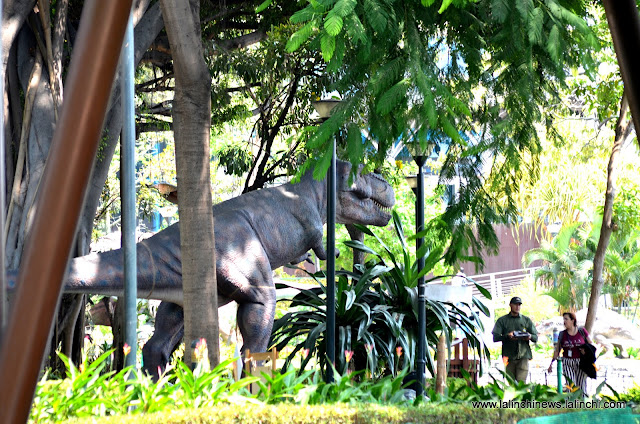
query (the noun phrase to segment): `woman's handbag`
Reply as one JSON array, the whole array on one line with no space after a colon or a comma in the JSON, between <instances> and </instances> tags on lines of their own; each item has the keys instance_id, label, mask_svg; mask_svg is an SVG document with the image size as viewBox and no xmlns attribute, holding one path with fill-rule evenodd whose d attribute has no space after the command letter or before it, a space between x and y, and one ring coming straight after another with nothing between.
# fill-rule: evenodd
<instances>
[{"instance_id":1,"label":"woman's handbag","mask_svg":"<svg viewBox=\"0 0 640 424\"><path fill-rule=\"evenodd\" d=\"M582 328L579 329L586 343L578 347L580 351L581 356L580 357L579 368L589 377L595 379L597 375L597 370L595 364L596 358L595 354L596 350L595 346L587 341L587 338Z\"/></svg>"}]
</instances>

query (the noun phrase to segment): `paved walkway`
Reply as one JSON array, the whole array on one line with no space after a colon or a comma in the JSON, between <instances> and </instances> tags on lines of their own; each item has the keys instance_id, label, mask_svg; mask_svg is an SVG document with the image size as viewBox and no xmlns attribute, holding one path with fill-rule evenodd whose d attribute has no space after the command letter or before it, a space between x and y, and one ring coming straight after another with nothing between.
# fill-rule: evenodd
<instances>
[{"instance_id":1,"label":"paved walkway","mask_svg":"<svg viewBox=\"0 0 640 424\"><path fill-rule=\"evenodd\" d=\"M598 377L594 380L589 378L589 392L593 393L598 385L605 380L612 388L620 393L625 392L635 385L640 385L640 360L634 359L617 359L599 358L596 363L598 367ZM536 359L531 361L528 381L553 386L557 385L556 363L555 362L551 375L546 373L550 362L550 358L546 359ZM499 380L503 378L499 370L504 370L504 366L501 360L492 361L489 371L479 380L479 384L483 385L492 381L490 375ZM609 389L604 389L602 393L611 393Z\"/></svg>"}]
</instances>

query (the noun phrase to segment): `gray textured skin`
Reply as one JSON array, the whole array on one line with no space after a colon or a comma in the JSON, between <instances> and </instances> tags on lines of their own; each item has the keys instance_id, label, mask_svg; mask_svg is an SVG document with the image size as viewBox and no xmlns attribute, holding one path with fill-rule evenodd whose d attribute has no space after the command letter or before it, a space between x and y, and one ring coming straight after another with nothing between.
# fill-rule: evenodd
<instances>
[{"instance_id":1,"label":"gray textured skin","mask_svg":"<svg viewBox=\"0 0 640 424\"><path fill-rule=\"evenodd\" d=\"M296 184L290 183L245 194L213 206L215 238L218 302L220 307L234 300L239 304L237 315L238 325L244 341L243 353L247 348L257 353L266 350L273 323L276 301L276 292L272 277L273 270L286 264L300 262L306 258L311 248L322 261L327 258L323 243L323 226L326 222L326 182L313 180L310 171ZM143 349L145 369L154 371L165 366L170 355L182 337L183 325L179 222L137 244L137 271L138 297L163 300L157 312L155 334ZM389 211L395 202L393 188L378 174L359 175L348 185L351 166L348 162L337 161L337 188L336 223L386 226L391 217ZM65 290L70 293L85 293L123 296L123 256L120 249L73 259Z\"/></svg>"}]
</instances>

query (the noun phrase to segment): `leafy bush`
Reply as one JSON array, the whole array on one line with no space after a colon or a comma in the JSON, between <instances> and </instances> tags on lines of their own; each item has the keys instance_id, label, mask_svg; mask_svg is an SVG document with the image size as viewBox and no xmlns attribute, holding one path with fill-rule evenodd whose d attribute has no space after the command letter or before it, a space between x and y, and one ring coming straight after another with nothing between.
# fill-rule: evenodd
<instances>
[{"instance_id":1,"label":"leafy bush","mask_svg":"<svg viewBox=\"0 0 640 424\"><path fill-rule=\"evenodd\" d=\"M167 408L187 408L211 406L221 402L229 402L251 396L245 387L258 379L253 376L234 382L229 365L233 360L225 361L209 373L197 368L194 372L182 362L177 362L175 367L167 371L157 382L153 382L149 376L130 367L116 373L112 371L104 372L109 357L113 351L107 351L92 363L83 362L79 370L64 354L58 354L67 367L67 379L48 381L46 374L37 386L31 413L31 419L37 422L52 420L56 421L70 417L109 416L131 412L142 413L161 411Z\"/></svg>"},{"instance_id":2,"label":"leafy bush","mask_svg":"<svg viewBox=\"0 0 640 424\"><path fill-rule=\"evenodd\" d=\"M540 409L479 409L463 404L425 404L415 407L401 407L390 405L383 406L370 404L348 405L343 404L323 405L292 405L288 404L272 405L248 405L240 409L237 405L223 405L212 408L187 409L144 415L124 416L74 420L64 422L68 424L184 424L190 423L209 424L322 424L327 423L344 424L348 423L361 424L464 424L468 423L483 424L512 424L528 417L544 416L566 412L566 410Z\"/></svg>"},{"instance_id":3,"label":"leafy bush","mask_svg":"<svg viewBox=\"0 0 640 424\"><path fill-rule=\"evenodd\" d=\"M333 383L326 383L322 378L321 373L317 370L311 374L311 378L304 384L308 385L301 391L303 396L298 396L297 403L308 404L343 403L350 404L374 403L385 404L400 404L407 405L414 402L404 396L403 379L407 373L401 372L396 376L388 376L375 380L359 378L361 373L338 374L334 368Z\"/></svg>"},{"instance_id":4,"label":"leafy bush","mask_svg":"<svg viewBox=\"0 0 640 424\"><path fill-rule=\"evenodd\" d=\"M629 347L627 350L627 352L629 356L629 358L640 359L640 348L636 347Z\"/></svg>"},{"instance_id":5,"label":"leafy bush","mask_svg":"<svg viewBox=\"0 0 640 424\"><path fill-rule=\"evenodd\" d=\"M337 280L335 289L336 337L335 357L337 370L341 373L351 370L364 371L373 376L396 375L399 370L406 367L413 371L418 336L417 331L418 277L428 274L442 258L442 247L431 248L426 244L417 252L417 256L426 259L422 273L417 272L417 262L410 253L398 215L394 211L393 219L397 236L403 248L401 257L396 256L388 246L366 227L357 226L363 233L376 238L386 256L357 241L346 242L347 246L369 253L373 258L364 265L356 265L354 272L342 270L336 272ZM270 346L276 346L279 351L293 343L293 350L286 359L285 368L289 366L299 352L304 352L301 370L314 358L319 362L321 369L326 370L327 364L325 333L326 325L326 289L319 280L320 287L301 291L291 299L291 308L296 308L275 321ZM473 297L473 305L462 303L456 305L427 299L427 342L434 351L439 337L437 332L443 331L450 343L454 327L460 329L480 356L488 357L489 352L476 331L483 328L474 307L488 315L488 309L477 299ZM427 354L427 366L434 375L433 358ZM491 297L484 288L479 288L485 296ZM316 278L325 276L320 272L312 277Z\"/></svg>"},{"instance_id":6,"label":"leafy bush","mask_svg":"<svg viewBox=\"0 0 640 424\"><path fill-rule=\"evenodd\" d=\"M354 273L343 271L337 272L338 280L336 286L336 321L337 335L335 359L338 372L346 373L350 352L367 352L364 366L358 369L376 370L380 360L387 365L386 369L395 370L396 355L395 346L407 345L406 334L402 329L397 320L381 302L379 292L374 291L373 279L386 270L383 266L374 265L361 268ZM327 367L325 331L326 327L326 306L325 287L319 287L299 292L291 301L291 308L301 308L286 314L275 322L272 337L272 343L279 351L292 342L296 344L286 360L285 370L299 351L305 353L300 369L305 368L311 359L317 358L323 371ZM360 364L360 354L356 359Z\"/></svg>"},{"instance_id":7,"label":"leafy bush","mask_svg":"<svg viewBox=\"0 0 640 424\"><path fill-rule=\"evenodd\" d=\"M468 372L462 369L463 379L448 377L444 395L436 394L433 383L425 392L433 402L453 402L458 403L463 402L486 401L562 401L583 400L583 394L581 390L574 386L570 379L568 382L570 390L561 393L557 393L557 387L548 386L543 384L520 382L516 381L506 373L500 370L504 380L498 380L491 375L492 381L484 386L479 386L471 380ZM602 382L597 388L594 396L608 397L600 394L602 389L606 386L616 393L606 382ZM640 387L638 390L637 394L640 394ZM623 400L612 398L610 400Z\"/></svg>"},{"instance_id":8,"label":"leafy bush","mask_svg":"<svg viewBox=\"0 0 640 424\"><path fill-rule=\"evenodd\" d=\"M570 394L558 393L556 388L536 383L529 383L516 381L506 373L501 372L505 380L498 380L492 376L492 382L483 386L479 386L471 381L469 385L466 385L456 388L453 393L449 393L450 399L469 401L506 400L523 401L529 400L546 401L564 400L573 397L581 396L581 394ZM469 380L469 374L462 370L462 374Z\"/></svg>"},{"instance_id":9,"label":"leafy bush","mask_svg":"<svg viewBox=\"0 0 640 424\"><path fill-rule=\"evenodd\" d=\"M545 358L547 357L551 357L553 353L555 348L553 343L552 341L548 341L545 343L535 343L532 350L536 357L541 357Z\"/></svg>"},{"instance_id":10,"label":"leafy bush","mask_svg":"<svg viewBox=\"0 0 640 424\"><path fill-rule=\"evenodd\" d=\"M636 383L628 392L624 393L619 393L614 390L609 385L609 389L613 392L613 395L604 395L603 397L608 400L615 401L620 401L635 404L635 406L640 405L640 386Z\"/></svg>"},{"instance_id":11,"label":"leafy bush","mask_svg":"<svg viewBox=\"0 0 640 424\"><path fill-rule=\"evenodd\" d=\"M58 421L74 417L107 417L123 414L144 414L176 409L212 407L220 404L237 403L252 404L295 403L307 405L325 403L384 403L407 404L411 401L405 398L402 383L405 373L400 373L397 377L387 376L376 381L366 380L359 383L360 375L334 373L334 382L328 384L322 380L320 371L308 371L300 375L293 369L283 374L262 375L263 381L256 377L249 377L236 381L232 378L230 365L235 359L223 362L212 371L206 372L198 366L194 371L179 361L155 382L141 372L127 368L117 373L110 371L104 372L111 350L89 365L86 360L78 370L63 354L59 354L67 367L67 378L62 380L46 380L46 374L37 387L30 419L35 422ZM256 383L260 390L254 396L246 388L252 383Z\"/></svg>"},{"instance_id":12,"label":"leafy bush","mask_svg":"<svg viewBox=\"0 0 640 424\"><path fill-rule=\"evenodd\" d=\"M329 384L323 381L319 370L303 372L300 376L293 368L283 374L263 375L264 382L253 376L236 382L230 377L229 360L208 373L197 367L193 372L182 363L166 372L156 384L148 377L128 368L118 373L109 372L101 374L108 351L92 364L85 363L77 370L66 357L60 356L68 366L68 379L53 381L42 380L38 386L30 418L30 422L58 422L72 418L92 417L90 422L155 423L218 422L251 423L312 423L329 422L396 423L514 422L526 417L547 414L553 411L544 409L528 410L471 409L469 402L476 400L567 400L579 398L581 393L556 394L553 388L536 384L515 383L505 375L505 382L495 380L486 386L467 385L465 379L450 379L444 396L436 395L430 387L427 392L433 402L424 407L411 407L412 401L406 398L402 383L406 371L376 380L365 379L357 373L345 374L334 373L334 382ZM639 398L640 388L635 388L626 397L616 394L616 400L630 400ZM257 395L251 395L246 388L251 383L256 383L259 388ZM269 404L286 404L286 414L282 408L268 408ZM335 405L330 408L321 405L327 403ZM390 404L403 407L393 409Z\"/></svg>"}]
</instances>

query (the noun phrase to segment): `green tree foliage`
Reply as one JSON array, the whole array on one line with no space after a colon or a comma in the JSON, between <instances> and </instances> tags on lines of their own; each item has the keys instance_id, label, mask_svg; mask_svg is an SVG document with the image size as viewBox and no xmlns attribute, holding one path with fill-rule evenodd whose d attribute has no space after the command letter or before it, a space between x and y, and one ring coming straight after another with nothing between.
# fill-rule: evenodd
<instances>
[{"instance_id":1,"label":"green tree foliage","mask_svg":"<svg viewBox=\"0 0 640 424\"><path fill-rule=\"evenodd\" d=\"M539 177L527 175L521 179L519 191L514 195L523 222L533 222L536 228L547 228L547 225L557 223L564 227L576 222L591 222L596 215L602 215L607 181L607 165L611 152L610 148L613 131L594 117L595 111L583 114L571 113L556 116L556 127L564 142L558 143L548 139L542 139L542 152L538 158L540 170ZM630 230L637 226L635 215L638 189L637 172L640 166L640 159L637 148L630 138L623 146L617 161L618 187L614 204L614 218L621 230Z\"/></svg>"},{"instance_id":2,"label":"green tree foliage","mask_svg":"<svg viewBox=\"0 0 640 424\"><path fill-rule=\"evenodd\" d=\"M579 222L561 229L551 242L543 240L540 247L527 251L523 259L524 265L529 265L537 261L542 261L542 267L535 272L535 279L548 289L547 294L556 300L563 310L569 309L575 311L581 305L583 296L589 293L590 287L590 272L593 266L593 256L599 232L589 231L591 226L582 226Z\"/></svg>"},{"instance_id":3,"label":"green tree foliage","mask_svg":"<svg viewBox=\"0 0 640 424\"><path fill-rule=\"evenodd\" d=\"M617 197L613 207L616 226L615 231L616 237L623 239L628 237L633 233L640 231L640 207L638 203L640 199L640 188L636 185L628 188L621 193ZM600 213L602 213L602 209L600 209Z\"/></svg>"},{"instance_id":4,"label":"green tree foliage","mask_svg":"<svg viewBox=\"0 0 640 424\"><path fill-rule=\"evenodd\" d=\"M325 66L317 53L307 49L291 52L285 51L285 44L294 28L290 23L271 27L265 39L251 49L224 51L210 58L209 63L212 75L218 83L213 87L212 98L214 103L212 115L215 137L228 123L235 122L241 127L248 127L243 142L221 145L215 154L228 173L239 175L248 174L244 189L245 192L261 188L282 176L294 174L299 166L306 158L302 149L304 137L292 137L304 133L304 127L311 123L311 103L318 89L322 90L327 79L323 72Z\"/></svg>"},{"instance_id":5,"label":"green tree foliage","mask_svg":"<svg viewBox=\"0 0 640 424\"><path fill-rule=\"evenodd\" d=\"M524 265L531 265L538 261L542 261L541 266L535 273L536 281L547 289L547 294L556 300L562 308L574 310L582 305L583 295L589 295L592 279L593 258L601 231L602 215L598 215L591 223L576 223L563 227L551 241L543 240L540 247L526 252L523 261ZM602 292L611 294L614 305L620 306L623 300L628 300L632 290L640 290L640 282L638 278L640 268L640 231L638 227L638 219L637 208L629 214L629 206L637 204L637 198L633 197L630 204L628 195L624 195L614 206L614 216L620 217L618 229L612 233L611 241L605 253L603 273L605 284Z\"/></svg>"},{"instance_id":6,"label":"green tree foliage","mask_svg":"<svg viewBox=\"0 0 640 424\"><path fill-rule=\"evenodd\" d=\"M613 230L610 242L605 254L604 263L604 272L605 284L602 292L611 294L615 305L620 306L624 301L628 301L633 290L640 291L640 212L637 204L639 199L637 188L624 191L616 197L613 207ZM594 222L594 226L599 234L602 218Z\"/></svg>"},{"instance_id":7,"label":"green tree foliage","mask_svg":"<svg viewBox=\"0 0 640 424\"><path fill-rule=\"evenodd\" d=\"M620 307L624 302L629 300L632 290L640 290L640 233L637 232L630 235L623 240L619 239L610 244L605 256L605 278L606 284L603 291L612 295L614 304Z\"/></svg>"},{"instance_id":8,"label":"green tree foliage","mask_svg":"<svg viewBox=\"0 0 640 424\"><path fill-rule=\"evenodd\" d=\"M567 81L567 86L561 91L561 101L545 110L562 139L548 137L542 140L542 154L539 158L540 166L539 178L526 176L521 181L521 188L517 197L518 206L525 221L535 221L539 226L558 222L565 226L577 221L589 221L602 206L607 180L607 166L612 150L616 121L619 115L623 88L618 66L603 8L595 3L588 6L591 17L590 25L603 47L594 53L597 66L596 72L587 73L580 69L573 70ZM640 165L636 148L627 140L622 147L622 153L616 160L615 167L618 171L618 185L620 195L629 190L637 190L637 170Z\"/></svg>"},{"instance_id":9,"label":"green tree foliage","mask_svg":"<svg viewBox=\"0 0 640 424\"><path fill-rule=\"evenodd\" d=\"M333 81L331 87L342 95L343 101L332 117L317 130L307 144L317 166L315 175L322 176L328 167L330 139L340 128L346 128L346 136L340 137L347 156L353 163L361 161L360 153L376 162L383 161L389 148L398 141L426 144L428 138L445 137L452 144L442 170L442 182L459 176L463 181L458 199L444 214L453 241L444 258L450 263L472 252L477 254L484 248L495 248L497 241L491 223L514 221L517 208L513 198L523 175L538 174L537 162L524 160L540 153L540 140L536 126L542 124L553 135L552 121L544 113L546 106L556 101L570 71L579 67L591 73L594 67L590 52L598 46L598 40L583 18L588 15L583 2L493 0L489 2L446 1L441 4L433 1L349 0L311 2L292 16L291 21L300 26L286 45L290 52L307 45L321 52ZM367 127L369 135L363 143L358 131ZM477 224L476 234L469 227ZM370 148L374 140L378 149Z\"/></svg>"},{"instance_id":10,"label":"green tree foliage","mask_svg":"<svg viewBox=\"0 0 640 424\"><path fill-rule=\"evenodd\" d=\"M518 193L514 197L524 222L534 222L536 228L545 227L549 224L558 223L564 225L591 220L602 201L606 183L606 166L608 155L602 144L606 141L605 134L599 135L585 121L568 118L564 121L556 125L563 138L563 143L559 144L547 139L542 140L543 152L536 158L528 159L539 162L539 175L526 175L521 179Z\"/></svg>"},{"instance_id":11,"label":"green tree foliage","mask_svg":"<svg viewBox=\"0 0 640 424\"><path fill-rule=\"evenodd\" d=\"M565 114L577 114L583 117L595 118L600 126L604 126L613 130L619 113L620 102L623 92L623 84L606 17L602 6L597 4L588 5L592 18L591 27L596 34L602 45L602 49L595 53L595 57L598 68L594 75L589 75L579 72L573 77L568 80L568 87L571 93L562 104Z\"/></svg>"}]
</instances>

